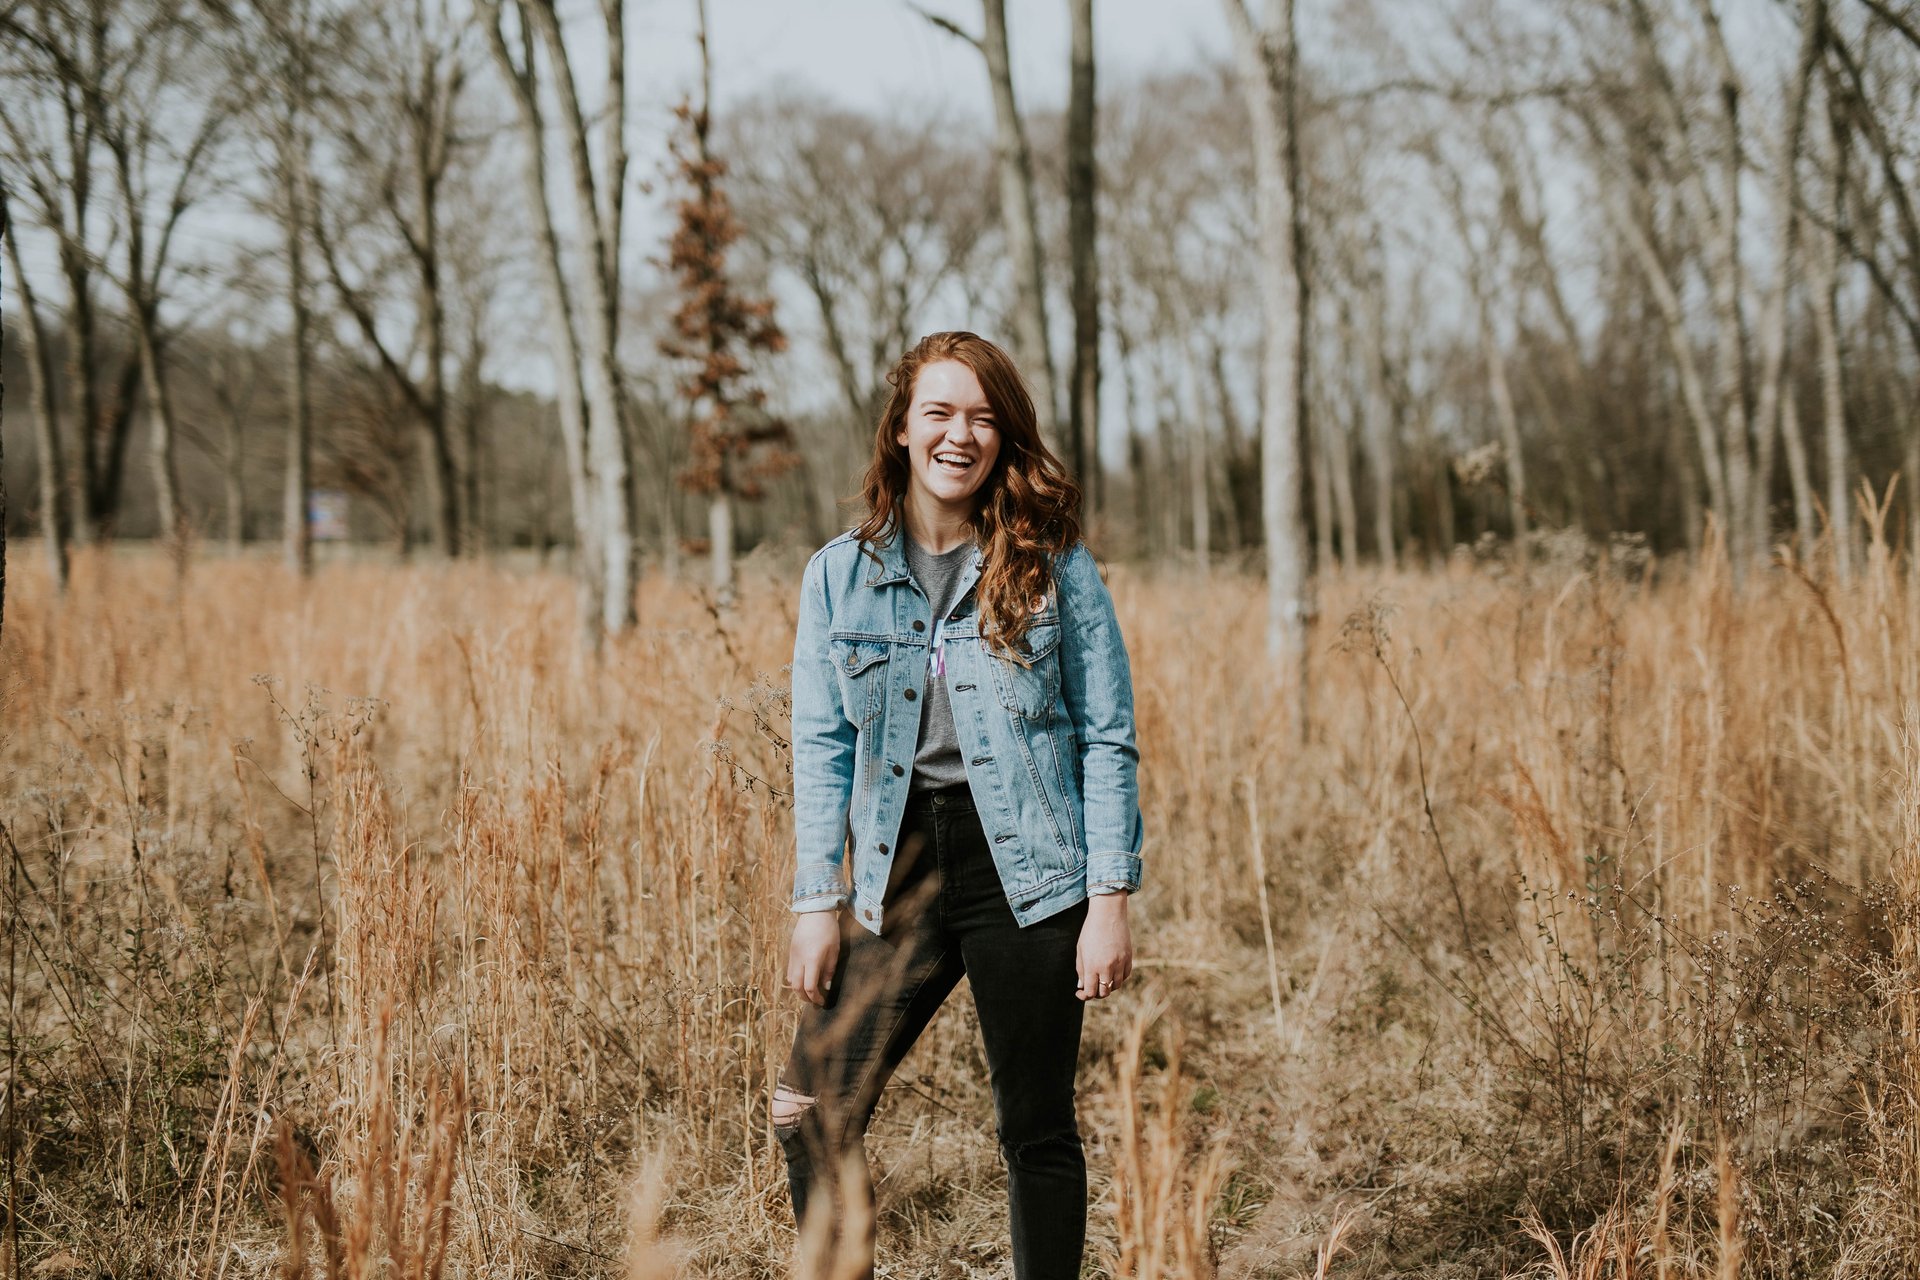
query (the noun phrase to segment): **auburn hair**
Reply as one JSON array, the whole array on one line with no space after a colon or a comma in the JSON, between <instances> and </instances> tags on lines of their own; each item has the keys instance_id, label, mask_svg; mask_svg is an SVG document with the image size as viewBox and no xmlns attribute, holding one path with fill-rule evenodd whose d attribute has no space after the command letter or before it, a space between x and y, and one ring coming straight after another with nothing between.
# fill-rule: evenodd
<instances>
[{"instance_id":1,"label":"auburn hair","mask_svg":"<svg viewBox=\"0 0 1920 1280\"><path fill-rule=\"evenodd\" d=\"M873 452L861 485L868 514L854 532L864 549L904 531L904 505L911 481L908 451L897 439L905 428L918 375L927 365L950 360L963 364L976 375L992 412L1001 443L992 470L976 492L976 505L967 527L984 554L982 572L976 590L981 639L1005 651L1014 649L1052 590L1051 561L1080 540L1080 489L1040 436L1034 404L1013 360L997 345L969 331L945 331L929 334L901 356L886 377L891 390L877 424Z\"/></svg>"}]
</instances>

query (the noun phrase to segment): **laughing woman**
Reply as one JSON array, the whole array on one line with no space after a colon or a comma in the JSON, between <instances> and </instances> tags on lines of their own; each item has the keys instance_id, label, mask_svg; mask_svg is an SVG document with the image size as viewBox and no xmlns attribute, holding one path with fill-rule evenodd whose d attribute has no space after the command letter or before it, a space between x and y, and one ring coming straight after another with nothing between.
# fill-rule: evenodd
<instances>
[{"instance_id":1,"label":"laughing woman","mask_svg":"<svg viewBox=\"0 0 1920 1280\"><path fill-rule=\"evenodd\" d=\"M808 1001L773 1101L773 1122L787 1159L794 1212L871 1223L872 1187L861 1142L885 1082L963 975L968 977L982 1030L1008 1183L1012 1259L1017 1280L1077 1278L1086 1231L1086 1172L1073 1101L1083 1005L1118 990L1132 970L1127 896L1140 886L1142 836L1129 664L1107 589L1079 536L1078 489L1038 435L1033 404L1010 358L994 344L965 331L928 335L897 362L864 482L865 522L815 553L804 574L792 674L797 865L787 982ZM871 1266L871 1236L839 1243ZM849 1212L841 1191L860 1198L862 1212Z\"/></svg>"}]
</instances>

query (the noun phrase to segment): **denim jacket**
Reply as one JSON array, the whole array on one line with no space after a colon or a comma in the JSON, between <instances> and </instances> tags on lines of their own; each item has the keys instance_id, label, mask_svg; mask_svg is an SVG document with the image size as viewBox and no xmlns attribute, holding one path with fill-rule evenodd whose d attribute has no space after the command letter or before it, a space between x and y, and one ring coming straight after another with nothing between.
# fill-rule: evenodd
<instances>
[{"instance_id":1,"label":"denim jacket","mask_svg":"<svg viewBox=\"0 0 1920 1280\"><path fill-rule=\"evenodd\" d=\"M1015 660L985 647L978 634L974 591L983 560L977 553L958 587L959 600L945 626L945 679L971 791L1014 915L1025 926L1085 899L1089 884L1139 887L1143 836L1138 801L1132 689L1127 655L1108 593L1090 552L1080 543L1056 560L1053 589L1037 606ZM863 927L879 933L884 893L912 778L934 621L929 600L911 576L898 533L864 551L850 531L813 555L803 577L792 673L793 758L797 862L792 904L794 911L828 910L848 903ZM850 877L842 866L845 850L852 849Z\"/></svg>"}]
</instances>

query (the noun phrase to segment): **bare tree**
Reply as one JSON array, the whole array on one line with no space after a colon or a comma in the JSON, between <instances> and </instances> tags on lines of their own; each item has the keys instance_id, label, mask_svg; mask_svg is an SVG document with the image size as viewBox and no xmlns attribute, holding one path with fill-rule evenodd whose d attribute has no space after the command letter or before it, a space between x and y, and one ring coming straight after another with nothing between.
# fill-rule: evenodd
<instances>
[{"instance_id":1,"label":"bare tree","mask_svg":"<svg viewBox=\"0 0 1920 1280\"><path fill-rule=\"evenodd\" d=\"M342 16L317 9L314 0L256 0L249 4L211 8L228 33L229 75L246 86L241 95L252 123L245 136L256 146L252 164L261 180L253 204L277 228L285 272L285 298L288 316L284 461L281 501L281 553L288 568L304 577L313 569L308 503L312 487L313 443L312 416L314 323L308 259L315 205L313 176L316 102L321 93L320 52L343 41ZM237 475L239 439L232 438L228 474Z\"/></svg>"},{"instance_id":2,"label":"bare tree","mask_svg":"<svg viewBox=\"0 0 1920 1280\"><path fill-rule=\"evenodd\" d=\"M1827 489L1826 508L1835 572L1843 581L1852 574L1853 524L1849 509L1851 480L1837 294L1848 185L1849 133L1835 97L1829 92L1829 127L1830 197L1826 226L1819 231L1809 288L1815 339Z\"/></svg>"},{"instance_id":3,"label":"bare tree","mask_svg":"<svg viewBox=\"0 0 1920 1280\"><path fill-rule=\"evenodd\" d=\"M1759 336L1761 364L1753 415L1756 444L1756 482L1750 536L1756 555L1764 554L1772 539L1770 495L1776 446L1785 431L1797 438L1799 418L1780 413L1787 362L1788 303L1799 229L1799 158L1814 70L1819 59L1824 27L1824 0L1800 0L1800 47L1785 89L1785 105L1780 138L1774 154L1773 249L1774 276L1763 299ZM1804 547L1812 534L1804 522L1810 504L1804 468L1789 465L1796 503L1797 532ZM1804 455L1804 445L1796 438L1788 438L1788 453Z\"/></svg>"},{"instance_id":4,"label":"bare tree","mask_svg":"<svg viewBox=\"0 0 1920 1280\"><path fill-rule=\"evenodd\" d=\"M123 43L123 62L110 82L91 84L89 92L121 200L126 239L121 283L134 331L151 438L151 458L161 538L175 541L185 532L186 514L179 500L176 461L176 424L165 356L168 337L160 313L167 290L175 234L184 214L206 193L205 181L217 142L236 108L215 60L209 57L198 25L181 0L154 0L130 10L116 39Z\"/></svg>"},{"instance_id":5,"label":"bare tree","mask_svg":"<svg viewBox=\"0 0 1920 1280\"><path fill-rule=\"evenodd\" d=\"M6 144L5 165L16 179L15 196L30 202L30 220L54 236L61 279L65 287L63 383L68 393L68 419L76 435L78 499L72 505L75 539L85 544L110 531L117 517L123 467L141 374L138 356L128 356L115 367L100 333L96 291L102 265L120 234L111 205L99 198L102 116L99 106L117 58L109 45L112 12L109 5L72 6L49 0L32 0L0 12L0 35L10 53L9 92L0 96L0 139Z\"/></svg>"},{"instance_id":6,"label":"bare tree","mask_svg":"<svg viewBox=\"0 0 1920 1280\"><path fill-rule=\"evenodd\" d=\"M284 61L270 127L275 212L281 226L287 270L286 284L289 318L286 443L282 493L282 537L284 561L302 577L312 572L312 540L308 508L312 471L312 303L308 280L308 229L312 220L310 109L313 71L310 6L305 0L297 0L285 25L275 28L273 47Z\"/></svg>"},{"instance_id":7,"label":"bare tree","mask_svg":"<svg viewBox=\"0 0 1920 1280\"><path fill-rule=\"evenodd\" d=\"M1835 205L1821 219L1854 264L1864 269L1873 288L1867 316L1879 312L1897 319L1907 335L1909 357L1920 354L1920 193L1914 192L1913 102L1920 28L1890 5L1874 4L1857 32L1844 31L1828 9L1823 74L1834 138L1830 158ZM1842 380L1842 355L1836 298L1838 262L1831 269L1818 260L1813 308L1820 361L1824 430L1828 467L1828 514L1838 552L1853 536L1847 493L1856 463L1850 460ZM1920 507L1914 487L1920 486L1920 432L1907 429L1903 443L1911 537L1920 543ZM1914 408L1911 372L1894 374L1889 390L1895 417L1910 421ZM1868 323L1863 339L1878 327Z\"/></svg>"},{"instance_id":8,"label":"bare tree","mask_svg":"<svg viewBox=\"0 0 1920 1280\"><path fill-rule=\"evenodd\" d=\"M1431 156L1436 185L1442 191L1465 255L1463 278L1472 300L1474 321L1490 399L1499 436L1515 555L1523 564L1526 559L1530 509L1522 434L1508 367L1508 348L1503 335L1497 331L1497 314L1518 309L1505 306L1496 294L1506 270L1498 252L1500 225L1493 219L1473 216L1461 176L1461 166L1435 151ZM1483 246L1476 237L1476 227L1485 227L1491 243Z\"/></svg>"},{"instance_id":9,"label":"bare tree","mask_svg":"<svg viewBox=\"0 0 1920 1280\"><path fill-rule=\"evenodd\" d=\"M57 594L65 591L69 575L68 547L70 538L62 435L53 396L53 368L36 299L22 267L16 227L4 216L8 193L4 179L0 179L0 234L17 299L14 309L20 321L20 337L28 371L28 387L38 461L38 494L41 534L47 559L49 578Z\"/></svg>"},{"instance_id":10,"label":"bare tree","mask_svg":"<svg viewBox=\"0 0 1920 1280\"><path fill-rule=\"evenodd\" d=\"M245 462L248 440L248 427L254 418L262 382L260 353L251 344L224 340L223 334L204 344L207 349L197 363L200 379L218 412L225 541L230 554L241 552L246 538L246 503Z\"/></svg>"},{"instance_id":11,"label":"bare tree","mask_svg":"<svg viewBox=\"0 0 1920 1280\"><path fill-rule=\"evenodd\" d=\"M1356 349L1363 364L1364 420L1362 436L1373 488L1372 503L1375 553L1382 565L1391 570L1397 563L1396 519L1395 416L1390 384L1390 358L1385 281L1370 252L1363 256L1365 321L1358 329Z\"/></svg>"},{"instance_id":12,"label":"bare tree","mask_svg":"<svg viewBox=\"0 0 1920 1280\"><path fill-rule=\"evenodd\" d=\"M983 27L978 37L951 21L920 11L935 25L972 45L981 54L988 72L995 120L995 153L1002 223L1007 237L1014 287L1014 349L1026 378L1032 384L1041 434L1052 437L1058 411L1046 308L1045 274L1038 225L1031 151L1014 92L1004 0L981 0Z\"/></svg>"},{"instance_id":13,"label":"bare tree","mask_svg":"<svg viewBox=\"0 0 1920 1280\"><path fill-rule=\"evenodd\" d=\"M1100 506L1102 470L1099 455L1099 349L1100 341L1097 231L1096 102L1093 9L1092 0L1070 0L1070 76L1066 145L1067 167L1068 231L1074 335L1069 392L1070 457L1091 508Z\"/></svg>"},{"instance_id":14,"label":"bare tree","mask_svg":"<svg viewBox=\"0 0 1920 1280\"><path fill-rule=\"evenodd\" d=\"M576 90L572 62L552 0L514 0L515 33L508 33L504 0L481 0L480 9L496 65L512 92L524 151L523 192L536 226L538 263L544 288L578 542L582 552L582 605L593 639L625 629L634 619L634 547L623 377L618 360L618 304L626 158L623 0L601 0L601 15L607 62L600 170L592 162L587 117ZM548 134L542 115L539 73L542 52L556 107L557 125L572 194L571 227L577 235L578 286L568 281L547 184ZM510 45L510 34L517 34L519 52Z\"/></svg>"},{"instance_id":15,"label":"bare tree","mask_svg":"<svg viewBox=\"0 0 1920 1280\"><path fill-rule=\"evenodd\" d=\"M455 22L444 1L414 0L396 23L390 4L370 5L359 21L369 29L354 42L354 81L335 86L329 131L346 152L347 170L356 180L335 186L340 193L365 193L364 205L330 213L321 200L311 211L316 244L333 287L369 350L396 386L418 424L431 526L437 547L449 554L461 553L461 484L454 458L448 378L443 192L455 150L455 116L467 76L464 23ZM378 297L382 282L397 276L404 281L413 318L410 351L397 348L384 324L396 309ZM383 257L369 267L364 254L375 224L397 242L404 269L396 273Z\"/></svg>"},{"instance_id":16,"label":"bare tree","mask_svg":"<svg viewBox=\"0 0 1920 1280\"><path fill-rule=\"evenodd\" d=\"M1262 412L1262 509L1268 580L1267 650L1269 659L1294 686L1292 729L1298 739L1306 733L1306 627L1311 611L1299 500L1300 459L1306 411L1305 376L1307 289L1301 268L1303 238L1298 110L1298 53L1293 0L1268 0L1262 22L1257 26L1244 0L1223 0L1234 41L1235 57L1253 139L1260 232L1259 278L1265 311L1264 348L1261 364Z\"/></svg>"}]
</instances>

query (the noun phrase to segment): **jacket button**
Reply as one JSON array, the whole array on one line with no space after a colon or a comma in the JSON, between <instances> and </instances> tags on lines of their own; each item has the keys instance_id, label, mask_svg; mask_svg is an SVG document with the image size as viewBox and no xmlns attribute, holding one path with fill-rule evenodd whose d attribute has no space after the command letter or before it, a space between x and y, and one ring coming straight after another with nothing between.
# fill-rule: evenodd
<instances>
[{"instance_id":1,"label":"jacket button","mask_svg":"<svg viewBox=\"0 0 1920 1280\"><path fill-rule=\"evenodd\" d=\"M924 632L926 623L920 620L914 620L911 625L914 632Z\"/></svg>"},{"instance_id":2,"label":"jacket button","mask_svg":"<svg viewBox=\"0 0 1920 1280\"><path fill-rule=\"evenodd\" d=\"M913 688L907 688L904 693L905 699L910 702L916 700L917 694Z\"/></svg>"},{"instance_id":3,"label":"jacket button","mask_svg":"<svg viewBox=\"0 0 1920 1280\"><path fill-rule=\"evenodd\" d=\"M877 847L880 854L884 855L888 853L889 849L888 844L884 842L880 842Z\"/></svg>"},{"instance_id":4,"label":"jacket button","mask_svg":"<svg viewBox=\"0 0 1920 1280\"><path fill-rule=\"evenodd\" d=\"M895 764L891 766L892 775L897 777L904 775L904 770L902 766Z\"/></svg>"},{"instance_id":5,"label":"jacket button","mask_svg":"<svg viewBox=\"0 0 1920 1280\"><path fill-rule=\"evenodd\" d=\"M870 922L874 918L871 909L863 909L862 914L864 919Z\"/></svg>"}]
</instances>

